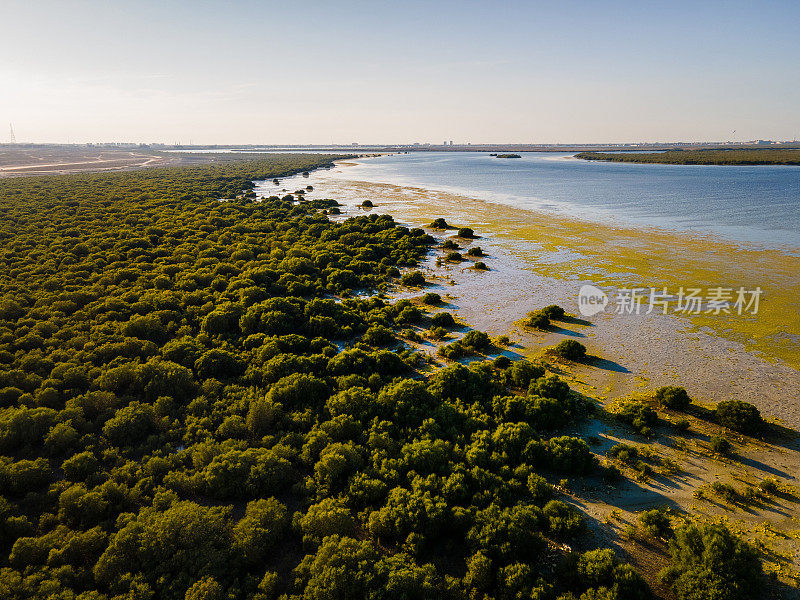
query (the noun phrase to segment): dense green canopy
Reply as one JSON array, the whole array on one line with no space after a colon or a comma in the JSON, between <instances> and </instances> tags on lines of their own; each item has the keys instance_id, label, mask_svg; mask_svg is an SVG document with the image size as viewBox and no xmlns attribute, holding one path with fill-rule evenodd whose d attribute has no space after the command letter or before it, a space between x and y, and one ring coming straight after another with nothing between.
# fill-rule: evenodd
<instances>
[{"instance_id":1,"label":"dense green canopy","mask_svg":"<svg viewBox=\"0 0 800 600\"><path fill-rule=\"evenodd\" d=\"M433 240L421 230L409 230L376 213L333 223L321 212L330 202L298 202L291 196L254 201L251 179L280 177L329 163L330 157L296 155L231 161L200 167L1 181L0 195L0 598L160 599L289 598L554 598L562 593L624 599L645 597L646 588L637 574L609 554L581 558L582 578L559 575L560 545L585 530L580 511L558 499L544 477L590 473L597 464L585 441L556 431L585 412L588 406L540 366L522 362L456 364L423 378L417 355L397 341L400 327L429 318L409 301L393 303L359 292L376 290L419 261ZM475 331L463 347L483 349L489 338ZM599 562L608 567L598 576L591 566Z\"/></svg>"}]
</instances>

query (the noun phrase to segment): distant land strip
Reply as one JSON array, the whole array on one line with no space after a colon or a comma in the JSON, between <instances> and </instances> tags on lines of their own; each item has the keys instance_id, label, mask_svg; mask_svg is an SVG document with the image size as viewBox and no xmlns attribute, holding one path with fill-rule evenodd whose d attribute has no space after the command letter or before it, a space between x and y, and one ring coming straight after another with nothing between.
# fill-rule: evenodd
<instances>
[{"instance_id":1,"label":"distant land strip","mask_svg":"<svg viewBox=\"0 0 800 600\"><path fill-rule=\"evenodd\" d=\"M672 164L687 165L800 165L800 149L736 149L732 150L673 150L661 152L635 153L624 152L618 153L592 152L583 152L576 154L576 158L587 160L619 162Z\"/></svg>"}]
</instances>

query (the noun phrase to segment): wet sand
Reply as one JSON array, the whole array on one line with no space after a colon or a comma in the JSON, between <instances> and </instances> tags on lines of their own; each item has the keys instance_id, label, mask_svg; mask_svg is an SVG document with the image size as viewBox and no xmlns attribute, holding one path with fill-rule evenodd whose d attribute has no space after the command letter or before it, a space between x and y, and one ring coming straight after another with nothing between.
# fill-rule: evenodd
<instances>
[{"instance_id":1,"label":"wet sand","mask_svg":"<svg viewBox=\"0 0 800 600\"><path fill-rule=\"evenodd\" d=\"M315 186L308 198L334 198L343 203L344 217L367 212L358 205L367 198L375 204L372 212L387 213L412 226L425 226L437 217L444 217L451 225L470 226L481 238L471 242L484 248L489 272L471 270L468 264L435 266L435 259L442 251L433 252L426 268L456 285L440 282L433 291L454 296L450 301L457 316L471 326L496 335L508 335L519 343L519 353L530 355L571 336L585 344L591 354L603 359L575 367L572 383L598 399L611 399L666 384L682 385L701 403L737 398L756 404L765 416L776 418L793 428L800 426L800 258L777 250L766 250L708 237L659 230L616 227L504 206L441 191L348 179L346 161L332 169L257 190L260 195L296 189L301 182ZM607 287L699 287L760 288L764 290L758 315L617 315L608 310L587 319L591 325L559 324L547 333L527 330L517 323L530 311L555 302L571 313L578 314L577 293L584 282ZM432 232L440 237L454 236L456 231Z\"/></svg>"}]
</instances>

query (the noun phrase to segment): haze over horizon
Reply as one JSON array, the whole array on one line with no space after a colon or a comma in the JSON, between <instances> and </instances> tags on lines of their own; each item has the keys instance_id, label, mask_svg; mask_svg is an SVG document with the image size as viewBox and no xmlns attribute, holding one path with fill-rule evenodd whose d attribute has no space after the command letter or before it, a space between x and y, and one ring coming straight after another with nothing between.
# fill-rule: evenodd
<instances>
[{"instance_id":1,"label":"haze over horizon","mask_svg":"<svg viewBox=\"0 0 800 600\"><path fill-rule=\"evenodd\" d=\"M560 3L410 2L399 4L306 2L299 6L273 2L141 2L130 4L89 1L71 3L4 0L0 12L6 25L0 44L0 142L8 141L8 122L13 123L18 142L94 142L113 141L216 144L442 143L589 143L608 142L792 140L800 138L800 39L796 34L800 5L789 1L752 4L743 2L671 3L667 5L573 2Z\"/></svg>"}]
</instances>

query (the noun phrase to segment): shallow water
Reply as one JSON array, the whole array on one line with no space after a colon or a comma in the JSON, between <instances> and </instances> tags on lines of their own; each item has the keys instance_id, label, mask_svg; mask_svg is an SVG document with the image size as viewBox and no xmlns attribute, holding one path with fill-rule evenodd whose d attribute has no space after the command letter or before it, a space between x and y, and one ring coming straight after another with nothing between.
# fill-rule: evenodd
<instances>
[{"instance_id":1,"label":"shallow water","mask_svg":"<svg viewBox=\"0 0 800 600\"><path fill-rule=\"evenodd\" d=\"M699 166L611 163L578 160L570 153L523 152L520 159L500 159L481 152L425 153L388 155L360 160L337 175L345 179L386 183L446 191L520 208L554 212L562 215L623 225L658 227L718 235L732 240L757 243L762 246L800 248L800 166Z\"/></svg>"}]
</instances>

